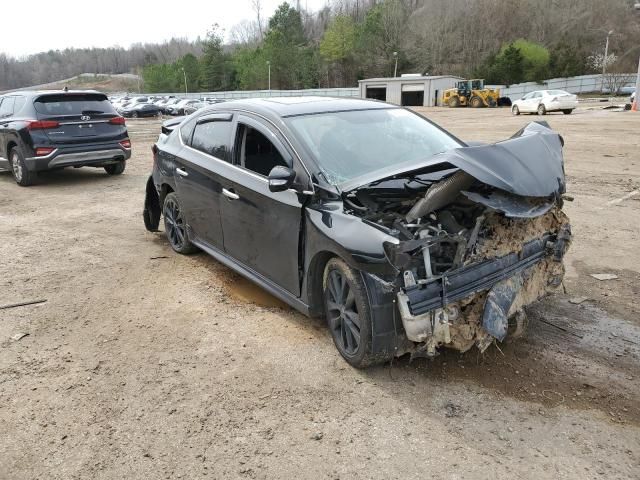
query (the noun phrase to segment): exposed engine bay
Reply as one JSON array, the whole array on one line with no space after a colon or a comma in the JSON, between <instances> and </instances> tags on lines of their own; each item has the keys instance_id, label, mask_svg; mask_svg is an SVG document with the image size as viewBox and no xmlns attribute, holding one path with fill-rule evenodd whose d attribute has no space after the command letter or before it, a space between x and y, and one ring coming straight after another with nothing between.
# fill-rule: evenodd
<instances>
[{"instance_id":1,"label":"exposed engine bay","mask_svg":"<svg viewBox=\"0 0 640 480\"><path fill-rule=\"evenodd\" d=\"M487 146L462 148L442 155L441 161L419 170L401 173L365 185L343 194L345 210L398 239L397 243L384 243L386 257L398 272L395 282L398 308L408 340L415 342L414 355L433 356L441 345L465 352L475 344L482 352L495 341L522 334L526 326L525 307L561 286L564 272L562 260L571 238L569 220L563 212L564 174L561 155L562 139L544 125L533 123L505 142ZM502 155L502 164L494 162Z\"/></svg>"}]
</instances>

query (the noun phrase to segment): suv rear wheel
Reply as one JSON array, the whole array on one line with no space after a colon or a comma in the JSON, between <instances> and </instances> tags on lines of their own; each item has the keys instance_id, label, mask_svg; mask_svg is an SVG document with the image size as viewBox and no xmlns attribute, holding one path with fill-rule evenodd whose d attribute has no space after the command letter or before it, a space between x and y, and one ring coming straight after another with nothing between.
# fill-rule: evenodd
<instances>
[{"instance_id":1,"label":"suv rear wheel","mask_svg":"<svg viewBox=\"0 0 640 480\"><path fill-rule=\"evenodd\" d=\"M23 154L18 147L14 147L10 152L9 157L13 175L17 184L21 186L29 186L35 183L37 176L36 172L29 171L26 167Z\"/></svg>"},{"instance_id":2,"label":"suv rear wheel","mask_svg":"<svg viewBox=\"0 0 640 480\"><path fill-rule=\"evenodd\" d=\"M110 175L119 175L123 173L125 169L126 164L125 161L119 161L119 162L112 164L111 164L104 166L104 170Z\"/></svg>"}]
</instances>

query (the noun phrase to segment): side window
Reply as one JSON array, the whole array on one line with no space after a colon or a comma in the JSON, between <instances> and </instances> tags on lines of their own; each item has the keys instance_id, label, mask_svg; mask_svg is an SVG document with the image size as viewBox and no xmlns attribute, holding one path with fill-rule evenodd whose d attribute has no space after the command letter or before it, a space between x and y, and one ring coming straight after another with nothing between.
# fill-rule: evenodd
<instances>
[{"instance_id":1,"label":"side window","mask_svg":"<svg viewBox=\"0 0 640 480\"><path fill-rule=\"evenodd\" d=\"M278 150L267 137L257 130L249 126L239 123L237 143L239 146L239 162L242 167L261 175L268 176L273 167L278 166L290 167Z\"/></svg>"},{"instance_id":2,"label":"side window","mask_svg":"<svg viewBox=\"0 0 640 480\"><path fill-rule=\"evenodd\" d=\"M5 97L0 106L0 118L7 117L11 116L13 113L13 109L15 101L15 97Z\"/></svg>"},{"instance_id":3,"label":"side window","mask_svg":"<svg viewBox=\"0 0 640 480\"><path fill-rule=\"evenodd\" d=\"M193 148L220 159L228 162L231 160L230 149L230 140L232 125L232 121L208 121L208 122L196 124L191 145Z\"/></svg>"}]
</instances>

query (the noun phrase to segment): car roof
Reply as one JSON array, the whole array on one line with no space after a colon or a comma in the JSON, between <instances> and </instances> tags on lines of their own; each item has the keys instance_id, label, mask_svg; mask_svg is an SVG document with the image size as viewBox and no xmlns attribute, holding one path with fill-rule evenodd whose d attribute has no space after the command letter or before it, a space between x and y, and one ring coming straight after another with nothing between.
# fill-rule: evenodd
<instances>
[{"instance_id":1,"label":"car roof","mask_svg":"<svg viewBox=\"0 0 640 480\"><path fill-rule=\"evenodd\" d=\"M15 91L4 94L3 96L12 96L17 95L30 97L34 97L44 95L59 95L90 94L94 94L105 95L106 98L108 96L102 92L95 90L32 90L18 90L20 91Z\"/></svg>"},{"instance_id":2,"label":"car roof","mask_svg":"<svg viewBox=\"0 0 640 480\"><path fill-rule=\"evenodd\" d=\"M266 115L284 118L294 116L345 111L397 108L397 106L377 101L352 98L323 97L318 96L301 96L297 97L278 97L232 100L219 103L207 108L208 112L222 109L247 110Z\"/></svg>"}]
</instances>

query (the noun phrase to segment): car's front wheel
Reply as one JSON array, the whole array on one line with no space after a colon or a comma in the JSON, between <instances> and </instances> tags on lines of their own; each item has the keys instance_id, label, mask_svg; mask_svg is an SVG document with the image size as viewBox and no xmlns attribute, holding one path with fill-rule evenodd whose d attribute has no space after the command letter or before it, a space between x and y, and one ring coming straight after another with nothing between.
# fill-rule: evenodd
<instances>
[{"instance_id":1,"label":"car's front wheel","mask_svg":"<svg viewBox=\"0 0 640 480\"><path fill-rule=\"evenodd\" d=\"M357 368L363 368L376 362L371 350L371 333L372 329L370 307L363 280L358 272L350 267L343 260L334 258L328 262L324 272L323 289L326 319L335 345L342 356L348 363Z\"/></svg>"},{"instance_id":2,"label":"car's front wheel","mask_svg":"<svg viewBox=\"0 0 640 480\"><path fill-rule=\"evenodd\" d=\"M517 105L514 105L512 108L512 114L518 116L516 115L520 115L520 111Z\"/></svg>"},{"instance_id":3,"label":"car's front wheel","mask_svg":"<svg viewBox=\"0 0 640 480\"><path fill-rule=\"evenodd\" d=\"M112 164L111 164L104 166L104 169L108 175L119 175L123 173L125 169L126 165L125 161L119 161L119 162Z\"/></svg>"},{"instance_id":4,"label":"car's front wheel","mask_svg":"<svg viewBox=\"0 0 640 480\"><path fill-rule=\"evenodd\" d=\"M182 207L176 194L172 192L165 197L163 208L163 212L165 232L167 238L174 251L181 254L188 254L196 252L197 248L192 244L188 238L186 221Z\"/></svg>"},{"instance_id":5,"label":"car's front wheel","mask_svg":"<svg viewBox=\"0 0 640 480\"><path fill-rule=\"evenodd\" d=\"M19 186L29 186L34 184L37 178L37 173L27 170L23 155L18 147L14 147L10 152L9 157L14 179Z\"/></svg>"}]
</instances>

